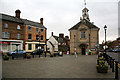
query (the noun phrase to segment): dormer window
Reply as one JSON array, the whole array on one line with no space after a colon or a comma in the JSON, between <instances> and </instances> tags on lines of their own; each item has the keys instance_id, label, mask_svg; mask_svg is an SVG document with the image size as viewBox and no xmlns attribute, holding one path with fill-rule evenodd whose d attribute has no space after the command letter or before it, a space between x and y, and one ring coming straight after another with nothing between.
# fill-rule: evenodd
<instances>
[{"instance_id":1,"label":"dormer window","mask_svg":"<svg viewBox=\"0 0 120 80\"><path fill-rule=\"evenodd\" d=\"M17 25L17 29L20 29L20 25Z\"/></svg>"}]
</instances>

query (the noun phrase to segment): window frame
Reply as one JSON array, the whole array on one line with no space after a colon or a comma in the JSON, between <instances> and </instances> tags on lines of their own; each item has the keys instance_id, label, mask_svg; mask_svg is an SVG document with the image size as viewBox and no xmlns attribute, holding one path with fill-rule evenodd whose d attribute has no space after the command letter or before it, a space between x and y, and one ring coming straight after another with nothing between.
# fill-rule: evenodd
<instances>
[{"instance_id":1,"label":"window frame","mask_svg":"<svg viewBox=\"0 0 120 80\"><path fill-rule=\"evenodd\" d=\"M39 32L39 28L36 28L36 31Z\"/></svg>"},{"instance_id":2,"label":"window frame","mask_svg":"<svg viewBox=\"0 0 120 80\"><path fill-rule=\"evenodd\" d=\"M17 29L20 30L21 28L21 26L19 25L17 25Z\"/></svg>"},{"instance_id":3,"label":"window frame","mask_svg":"<svg viewBox=\"0 0 120 80\"><path fill-rule=\"evenodd\" d=\"M44 32L44 29L41 29L41 32Z\"/></svg>"},{"instance_id":4,"label":"window frame","mask_svg":"<svg viewBox=\"0 0 120 80\"><path fill-rule=\"evenodd\" d=\"M10 33L8 32L2 32L2 38L10 38Z\"/></svg>"},{"instance_id":5,"label":"window frame","mask_svg":"<svg viewBox=\"0 0 120 80\"><path fill-rule=\"evenodd\" d=\"M8 27L8 24L6 23L4 23L4 28L9 28ZM7 27L6 27L6 26L7 26Z\"/></svg>"},{"instance_id":6,"label":"window frame","mask_svg":"<svg viewBox=\"0 0 120 80\"><path fill-rule=\"evenodd\" d=\"M36 40L39 41L39 35L36 35Z\"/></svg>"},{"instance_id":7,"label":"window frame","mask_svg":"<svg viewBox=\"0 0 120 80\"><path fill-rule=\"evenodd\" d=\"M32 31L32 27L30 26L28 26L28 30L31 31Z\"/></svg>"},{"instance_id":8,"label":"window frame","mask_svg":"<svg viewBox=\"0 0 120 80\"><path fill-rule=\"evenodd\" d=\"M17 33L17 39L20 39L21 38L21 34L19 33Z\"/></svg>"},{"instance_id":9,"label":"window frame","mask_svg":"<svg viewBox=\"0 0 120 80\"><path fill-rule=\"evenodd\" d=\"M28 40L32 40L32 34L28 34ZM31 35L31 39L30 39L29 35Z\"/></svg>"},{"instance_id":10,"label":"window frame","mask_svg":"<svg viewBox=\"0 0 120 80\"><path fill-rule=\"evenodd\" d=\"M40 38L42 42L44 39L43 38L43 34Z\"/></svg>"},{"instance_id":11,"label":"window frame","mask_svg":"<svg viewBox=\"0 0 120 80\"><path fill-rule=\"evenodd\" d=\"M81 39L86 38L85 31L82 31L81 34L81 38L83 38Z\"/></svg>"}]
</instances>

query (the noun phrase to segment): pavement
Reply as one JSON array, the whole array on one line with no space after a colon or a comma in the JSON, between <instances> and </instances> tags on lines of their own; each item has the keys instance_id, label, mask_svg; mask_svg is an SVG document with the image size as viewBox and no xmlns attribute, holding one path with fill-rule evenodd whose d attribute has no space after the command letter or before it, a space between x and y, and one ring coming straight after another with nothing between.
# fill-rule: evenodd
<instances>
[{"instance_id":1,"label":"pavement","mask_svg":"<svg viewBox=\"0 0 120 80\"><path fill-rule=\"evenodd\" d=\"M96 68L96 63L97 55L78 55L77 57L74 55L65 55L62 57L52 57L52 58L47 56L46 58L44 57L37 57L29 59L18 58L18 59L13 60L11 59L7 61L3 61L3 67L2 74L3 78L114 78L115 75L109 67L108 72L109 73L97 73Z\"/></svg>"}]
</instances>

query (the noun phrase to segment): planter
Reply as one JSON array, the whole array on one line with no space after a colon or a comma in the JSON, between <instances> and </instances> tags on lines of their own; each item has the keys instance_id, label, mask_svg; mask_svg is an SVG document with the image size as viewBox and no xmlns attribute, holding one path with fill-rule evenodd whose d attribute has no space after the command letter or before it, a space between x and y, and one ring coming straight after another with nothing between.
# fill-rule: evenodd
<instances>
[{"instance_id":1,"label":"planter","mask_svg":"<svg viewBox=\"0 0 120 80\"><path fill-rule=\"evenodd\" d=\"M2 58L5 60L9 60L9 58Z\"/></svg>"},{"instance_id":2,"label":"planter","mask_svg":"<svg viewBox=\"0 0 120 80\"><path fill-rule=\"evenodd\" d=\"M96 68L98 73L107 73L108 71L108 66L104 65L97 65Z\"/></svg>"},{"instance_id":3,"label":"planter","mask_svg":"<svg viewBox=\"0 0 120 80\"><path fill-rule=\"evenodd\" d=\"M29 53L27 53L26 58L29 59L31 58L31 54Z\"/></svg>"},{"instance_id":4,"label":"planter","mask_svg":"<svg viewBox=\"0 0 120 80\"><path fill-rule=\"evenodd\" d=\"M28 57L27 55L27 59L30 59L32 57L30 56Z\"/></svg>"},{"instance_id":5,"label":"planter","mask_svg":"<svg viewBox=\"0 0 120 80\"><path fill-rule=\"evenodd\" d=\"M53 53L52 55L51 53L50 57L54 57Z\"/></svg>"},{"instance_id":6,"label":"planter","mask_svg":"<svg viewBox=\"0 0 120 80\"><path fill-rule=\"evenodd\" d=\"M3 55L3 59L5 60L9 60L9 57L7 53L6 53L4 54Z\"/></svg>"}]
</instances>

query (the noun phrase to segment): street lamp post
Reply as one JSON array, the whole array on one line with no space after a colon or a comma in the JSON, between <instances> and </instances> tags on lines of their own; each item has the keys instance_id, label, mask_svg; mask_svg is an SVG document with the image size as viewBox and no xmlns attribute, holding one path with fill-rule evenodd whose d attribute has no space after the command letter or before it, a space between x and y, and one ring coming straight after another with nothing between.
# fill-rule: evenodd
<instances>
[{"instance_id":1,"label":"street lamp post","mask_svg":"<svg viewBox=\"0 0 120 80\"><path fill-rule=\"evenodd\" d=\"M104 56L106 59L106 34L107 26L105 24L104 28L105 32L105 52Z\"/></svg>"},{"instance_id":2,"label":"street lamp post","mask_svg":"<svg viewBox=\"0 0 120 80\"><path fill-rule=\"evenodd\" d=\"M104 28L105 32L105 53L106 51L106 34L107 26L105 24Z\"/></svg>"}]
</instances>

